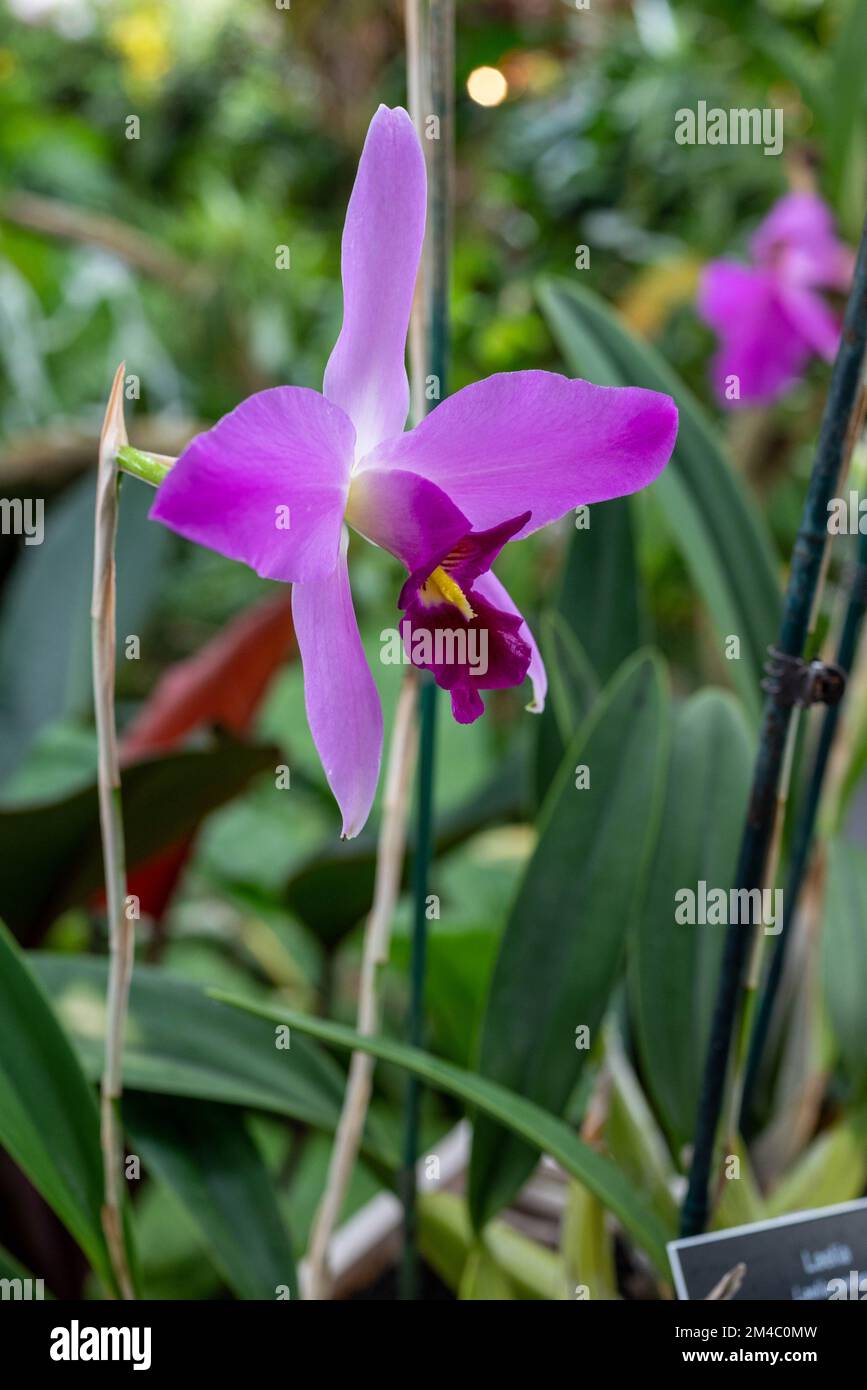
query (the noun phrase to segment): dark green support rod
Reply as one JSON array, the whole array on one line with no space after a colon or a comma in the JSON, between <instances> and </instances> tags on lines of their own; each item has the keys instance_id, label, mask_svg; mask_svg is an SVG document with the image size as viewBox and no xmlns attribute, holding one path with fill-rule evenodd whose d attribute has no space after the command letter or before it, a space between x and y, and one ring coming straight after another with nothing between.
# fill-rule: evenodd
<instances>
[{"instance_id":1,"label":"dark green support rod","mask_svg":"<svg viewBox=\"0 0 867 1390\"><path fill-rule=\"evenodd\" d=\"M803 807L799 815L793 839L785 893L782 929L777 939L762 994L750 1042L741 1114L741 1127L746 1129L751 1119L759 1071L766 1044L784 966L791 927L796 915L801 889L808 865L824 779L840 718L841 705L828 706L824 716ZM851 581L849 600L836 655L836 663L848 674L852 667L867 605L867 535L859 534L855 569Z\"/></svg>"},{"instance_id":2,"label":"dark green support rod","mask_svg":"<svg viewBox=\"0 0 867 1390\"><path fill-rule=\"evenodd\" d=\"M835 492L854 411L859 398L867 329L867 225L864 226L851 290L847 304L840 346L836 357L798 537L795 544L777 648L784 658L801 658L827 541L828 504ZM692 1236L704 1230L708 1212L710 1179L729 1066L732 1038L741 998L745 965L751 942L750 929L730 925L726 939L705 1064L688 1188L681 1214L681 1235ZM754 776L736 873L736 887L749 890L762 887L765 864L776 813L776 797L792 707L778 688L766 696Z\"/></svg>"},{"instance_id":3,"label":"dark green support rod","mask_svg":"<svg viewBox=\"0 0 867 1390\"><path fill-rule=\"evenodd\" d=\"M431 0L429 17L431 113L439 117L439 138L431 141L430 202L429 370L438 382L437 401L445 395L449 347L449 276L451 220L451 172L453 137L454 31L454 0ZM422 1046L424 1039L424 1005L428 923L427 910L429 867L432 855L436 706L437 688L430 677L423 678L420 699L420 726L416 855L413 886L414 896L408 1039L411 1045ZM408 1079L401 1193L404 1213L404 1237L400 1293L404 1300L417 1298L418 1281L416 1164L418 1156L422 1088L416 1076Z\"/></svg>"}]
</instances>

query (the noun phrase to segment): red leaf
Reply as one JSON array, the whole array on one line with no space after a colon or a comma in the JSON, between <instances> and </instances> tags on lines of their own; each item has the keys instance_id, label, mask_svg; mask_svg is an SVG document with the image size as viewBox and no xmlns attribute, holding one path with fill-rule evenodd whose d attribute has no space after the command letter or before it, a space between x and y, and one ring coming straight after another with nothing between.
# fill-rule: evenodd
<instances>
[{"instance_id":1,"label":"red leaf","mask_svg":"<svg viewBox=\"0 0 867 1390\"><path fill-rule=\"evenodd\" d=\"M280 594L241 614L204 646L198 653L170 667L121 739L121 756L127 761L173 747L189 733L202 726L218 724L235 733L245 732L278 666L290 650L294 636L289 595Z\"/></svg>"},{"instance_id":2,"label":"red leaf","mask_svg":"<svg viewBox=\"0 0 867 1390\"><path fill-rule=\"evenodd\" d=\"M120 747L121 759L128 763L175 746L190 733L203 726L219 725L239 735L247 730L276 671L293 646L294 633L289 594L279 594L242 613L194 655L170 667L123 736ZM191 836L169 847L147 863L131 866L128 888L139 899L142 912L158 921L165 911L196 838Z\"/></svg>"}]
</instances>

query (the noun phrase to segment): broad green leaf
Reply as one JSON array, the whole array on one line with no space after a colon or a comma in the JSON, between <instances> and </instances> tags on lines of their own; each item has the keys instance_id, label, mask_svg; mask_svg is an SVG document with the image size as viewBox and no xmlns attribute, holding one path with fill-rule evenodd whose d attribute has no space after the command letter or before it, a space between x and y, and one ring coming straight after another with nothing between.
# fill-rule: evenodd
<instances>
[{"instance_id":1,"label":"broad green leaf","mask_svg":"<svg viewBox=\"0 0 867 1390\"><path fill-rule=\"evenodd\" d=\"M281 1285L289 1288L292 1298L298 1295L292 1250L268 1171L257 1148L246 1129L242 1110L209 1102L131 1094L124 1097L124 1121L136 1153L142 1158L144 1167L158 1176L186 1207L214 1261L231 1287L241 1299L274 1300Z\"/></svg>"},{"instance_id":2,"label":"broad green leaf","mask_svg":"<svg viewBox=\"0 0 867 1390\"><path fill-rule=\"evenodd\" d=\"M557 609L550 609L542 614L538 636L549 683L547 700L544 710L535 718L534 805L536 812L541 808L560 767L565 750L582 720L586 717L599 693L599 681L570 623Z\"/></svg>"},{"instance_id":3,"label":"broad green leaf","mask_svg":"<svg viewBox=\"0 0 867 1390\"><path fill-rule=\"evenodd\" d=\"M5 927L0 924L0 1035L4 1039L0 1060L0 1143L57 1215L84 1252L96 1273L110 1289L114 1286L101 1225L103 1179L97 1108L92 1089L81 1069L69 1041L25 959Z\"/></svg>"},{"instance_id":4,"label":"broad green leaf","mask_svg":"<svg viewBox=\"0 0 867 1390\"><path fill-rule=\"evenodd\" d=\"M248 1017L217 1003L200 987L180 980L155 967L137 964L133 975L124 1058L124 1084L127 1089L222 1102L279 1113L332 1132L339 1116L345 1082L343 1072L330 1056L302 1035L292 1035L288 1049L278 1048L275 1029L262 1020ZM50 996L75 1045L85 1072L94 1079L100 1074L105 1012L106 967L103 959L54 955L40 952L30 956L32 967ZM373 1120L368 1126L368 1152L394 1167L398 1160L389 1141Z\"/></svg>"},{"instance_id":5,"label":"broad green leaf","mask_svg":"<svg viewBox=\"0 0 867 1390\"><path fill-rule=\"evenodd\" d=\"M545 280L538 289L540 303L571 372L591 378L598 355L588 356L584 350L588 338L599 342L617 377L606 376L601 384L628 384L663 391L675 398L680 414L678 438L672 461L654 484L671 528L672 540L681 550L696 586L705 600L721 645L730 634L741 637L741 658L731 663L732 676L753 717L760 711L759 685L768 646L776 635L782 605L775 558L763 519L720 447L715 428L701 406L654 347L634 337L612 310L593 292L562 280Z\"/></svg>"},{"instance_id":6,"label":"broad green leaf","mask_svg":"<svg viewBox=\"0 0 867 1390\"><path fill-rule=\"evenodd\" d=\"M96 784L92 784L51 801L22 805L0 805L0 916L24 940L71 905L80 904L102 887L103 873ZM131 765L123 771L122 790L128 866L138 865L192 832L208 811L232 798L257 774L276 766L281 756L275 746L249 745L223 736L212 747L171 754Z\"/></svg>"},{"instance_id":7,"label":"broad green leaf","mask_svg":"<svg viewBox=\"0 0 867 1390\"><path fill-rule=\"evenodd\" d=\"M562 1114L579 1078L588 1051L575 1032L585 1025L593 1039L620 973L627 930L654 833L660 779L667 748L668 712L664 674L656 658L641 653L622 668L573 739L539 817L539 839L507 923L491 984L479 1051L479 1072L557 1114ZM469 1182L470 1209L479 1228L511 1199L534 1167L538 1155L529 1145L506 1135L482 1116L475 1127ZM577 766L589 769L590 786L576 787Z\"/></svg>"},{"instance_id":8,"label":"broad green leaf","mask_svg":"<svg viewBox=\"0 0 867 1390\"><path fill-rule=\"evenodd\" d=\"M638 1050L645 1083L679 1158L679 1147L691 1141L725 926L679 924L675 919L681 889L696 894L701 880L711 888L729 889L733 882L740 833L750 785L751 738L742 713L732 696L711 689L694 696L677 710L657 845L631 944L630 991Z\"/></svg>"},{"instance_id":9,"label":"broad green leaf","mask_svg":"<svg viewBox=\"0 0 867 1390\"><path fill-rule=\"evenodd\" d=\"M867 977L867 853L859 847L836 838L829 845L827 891L822 949L824 990L830 1023L844 1066L858 1088L867 1084L867 1009L865 1005L865 981Z\"/></svg>"},{"instance_id":10,"label":"broad green leaf","mask_svg":"<svg viewBox=\"0 0 867 1390\"><path fill-rule=\"evenodd\" d=\"M143 1299L203 1301L218 1298L223 1282L187 1209L170 1188L152 1176L135 1202L137 1248L140 1265L140 1279Z\"/></svg>"},{"instance_id":11,"label":"broad green leaf","mask_svg":"<svg viewBox=\"0 0 867 1390\"><path fill-rule=\"evenodd\" d=\"M449 1094L515 1132L538 1150L552 1155L569 1173L587 1186L619 1220L639 1246L645 1250L663 1277L668 1278L668 1265L665 1247L667 1233L650 1208L644 1194L634 1189L612 1163L580 1140L569 1125L532 1102L483 1077L443 1061L422 1050L382 1037L364 1037L348 1027L269 1003L265 1004L212 991L213 996L222 1002L272 1020L349 1052L359 1050L408 1070L433 1089Z\"/></svg>"},{"instance_id":12,"label":"broad green leaf","mask_svg":"<svg viewBox=\"0 0 867 1390\"><path fill-rule=\"evenodd\" d=\"M609 680L624 661L642 645L646 636L646 620L642 609L637 574L631 504L628 498L619 498L591 505L587 510L588 527L572 529L557 607L575 633L601 685Z\"/></svg>"},{"instance_id":13,"label":"broad green leaf","mask_svg":"<svg viewBox=\"0 0 867 1390\"><path fill-rule=\"evenodd\" d=\"M572 627L561 612L552 610L543 615L541 626L541 643L549 680L548 700L556 722L561 744L561 755L572 739L581 722L586 716L599 692L600 682Z\"/></svg>"}]
</instances>

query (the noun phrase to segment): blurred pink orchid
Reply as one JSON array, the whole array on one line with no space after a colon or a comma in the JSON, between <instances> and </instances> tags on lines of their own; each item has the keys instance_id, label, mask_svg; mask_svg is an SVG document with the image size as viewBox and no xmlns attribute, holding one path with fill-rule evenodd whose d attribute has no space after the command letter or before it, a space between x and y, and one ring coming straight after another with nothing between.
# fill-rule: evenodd
<instances>
[{"instance_id":1,"label":"blurred pink orchid","mask_svg":"<svg viewBox=\"0 0 867 1390\"><path fill-rule=\"evenodd\" d=\"M698 312L715 331L721 343L711 368L714 385L722 403L733 407L772 402L801 376L812 355L834 360L840 336L840 322L819 291L847 291L854 266L854 253L836 238L832 212L816 194L795 191L779 200L754 234L750 244L752 266L728 260L713 261L704 270L699 289ZM737 395L731 389L733 377L737 383Z\"/></svg>"},{"instance_id":2,"label":"blurred pink orchid","mask_svg":"<svg viewBox=\"0 0 867 1390\"><path fill-rule=\"evenodd\" d=\"M308 724L341 812L344 836L356 836L368 817L378 780L383 736L382 712L354 613L347 566L348 526L401 560L409 575L400 595L404 631L447 634L475 628L485 639L488 669L482 674L465 661L419 660L451 694L454 717L469 723L484 711L479 690L519 685L529 675L537 711L544 703L547 681L538 648L522 616L490 567L502 548L582 505L631 493L653 481L671 456L678 424L674 402L657 392L634 388L606 388L538 370L494 375L447 398L414 429L404 432L409 402L405 344L425 224L426 176L421 146L406 111L379 107L368 132L346 218L342 242L343 326L325 370L323 392L287 386L256 393L188 445L160 487L151 514L180 534L251 566L259 575L293 583L293 613L303 666Z\"/></svg>"}]
</instances>

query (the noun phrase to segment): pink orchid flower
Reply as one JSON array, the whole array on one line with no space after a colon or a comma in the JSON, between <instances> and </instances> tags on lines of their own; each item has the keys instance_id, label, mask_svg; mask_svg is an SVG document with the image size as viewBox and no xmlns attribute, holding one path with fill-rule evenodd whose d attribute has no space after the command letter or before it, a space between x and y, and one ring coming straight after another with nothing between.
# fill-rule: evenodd
<instances>
[{"instance_id":1,"label":"pink orchid flower","mask_svg":"<svg viewBox=\"0 0 867 1390\"><path fill-rule=\"evenodd\" d=\"M726 260L713 261L704 270L699 289L698 312L718 335L721 345L712 365L712 380L722 403L733 407L772 402L800 377L810 357L817 355L833 361L839 341L841 323L818 291L847 291L855 262L853 252L836 238L832 212L817 195L796 191L781 198L753 235L750 245L753 266ZM739 398L727 390L732 378L737 378Z\"/></svg>"},{"instance_id":2,"label":"pink orchid flower","mask_svg":"<svg viewBox=\"0 0 867 1390\"><path fill-rule=\"evenodd\" d=\"M329 783L341 810L345 838L358 834L369 815L379 774L384 726L377 690L366 660L352 602L347 562L348 527L398 558L409 573L399 597L403 629L453 635L474 627L488 649L484 675L467 661L421 661L450 692L455 719L471 723L484 709L479 690L517 686L529 675L537 711L544 703L547 676L528 625L490 568L503 546L586 504L628 494L652 482L672 455L678 412L669 397L641 388L605 388L541 371L496 374L449 397L411 431L404 432L410 402L404 350L426 218L426 174L421 145L405 110L380 107L369 128L346 217L342 244L343 326L324 373L323 393L288 385L256 393L188 445L160 487L150 515L187 538L247 564L264 577L293 583L293 614L302 661L308 722Z\"/></svg>"}]
</instances>

